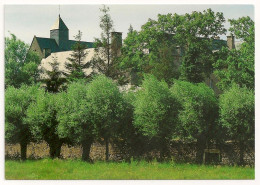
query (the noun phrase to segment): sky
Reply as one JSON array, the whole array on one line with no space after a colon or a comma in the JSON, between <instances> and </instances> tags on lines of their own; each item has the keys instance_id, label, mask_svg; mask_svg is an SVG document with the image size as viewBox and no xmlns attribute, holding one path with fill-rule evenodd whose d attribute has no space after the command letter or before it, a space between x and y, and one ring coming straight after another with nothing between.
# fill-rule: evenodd
<instances>
[{"instance_id":1,"label":"sky","mask_svg":"<svg viewBox=\"0 0 260 185\"><path fill-rule=\"evenodd\" d=\"M31 43L34 35L41 37L45 37L49 38L50 31L49 30L56 20L60 12L61 17L69 29L69 38L72 40L79 30L83 32L82 40L91 42L96 38L100 37L101 30L99 26L101 13L99 9L103 6L101 5L89 5L85 4L81 5L61 5L59 10L59 5L4 5L4 32L5 36L9 36L9 31L14 34L20 39L31 45ZM130 23L135 30L140 30L142 25L146 23L149 18L156 19L158 14L176 13L179 14L191 13L193 11L202 11L210 8L215 12L223 12L225 19L236 19L243 16L249 16L254 20L254 5L212 5L214 4L206 5L180 5L168 4L164 5L160 4L154 5L115 5L109 4L110 12L109 12L114 23L114 29L119 32L123 32L123 39L127 34ZM224 24L227 29L229 26L228 22ZM226 36L221 36L222 39L226 39Z\"/></svg>"}]
</instances>

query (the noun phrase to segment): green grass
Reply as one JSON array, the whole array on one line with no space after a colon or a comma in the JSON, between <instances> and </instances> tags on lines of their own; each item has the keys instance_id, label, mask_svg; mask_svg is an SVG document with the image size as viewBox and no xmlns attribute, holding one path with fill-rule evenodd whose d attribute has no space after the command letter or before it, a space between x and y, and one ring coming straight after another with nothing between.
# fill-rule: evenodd
<instances>
[{"instance_id":1,"label":"green grass","mask_svg":"<svg viewBox=\"0 0 260 185\"><path fill-rule=\"evenodd\" d=\"M78 160L43 159L41 160L28 160L23 162L19 161L6 160L5 165L5 178L8 179L80 179L254 179L255 172L254 168L246 167L211 166L187 164L163 163L159 163L155 161L150 163L143 161L139 162L133 161L132 163L120 162L122 163L111 162L107 163L103 162L96 162L93 164L88 163Z\"/></svg>"}]
</instances>

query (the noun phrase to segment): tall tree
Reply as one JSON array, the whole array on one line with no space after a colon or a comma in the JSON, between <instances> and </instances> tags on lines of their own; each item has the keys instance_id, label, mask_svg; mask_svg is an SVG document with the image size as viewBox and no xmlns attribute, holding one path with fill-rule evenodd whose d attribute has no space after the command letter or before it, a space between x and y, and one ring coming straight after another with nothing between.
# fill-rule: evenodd
<instances>
[{"instance_id":1,"label":"tall tree","mask_svg":"<svg viewBox=\"0 0 260 185\"><path fill-rule=\"evenodd\" d=\"M87 98L87 106L90 114L89 121L95 126L97 135L99 139L102 138L104 139L106 147L106 160L109 160L109 142L114 138L115 134L115 129L118 125L120 120L122 121L122 116L124 107L123 106L123 98L116 84L109 78L103 75L95 77L88 85Z\"/></svg>"},{"instance_id":2,"label":"tall tree","mask_svg":"<svg viewBox=\"0 0 260 185\"><path fill-rule=\"evenodd\" d=\"M40 63L40 58L35 52L29 51L29 45L24 43L24 42L19 39L13 34L11 33L11 37L6 37L5 40L5 87L13 86L17 88L21 86L22 84L26 84L29 85L35 83L39 80L39 72L38 66Z\"/></svg>"},{"instance_id":3,"label":"tall tree","mask_svg":"<svg viewBox=\"0 0 260 185\"><path fill-rule=\"evenodd\" d=\"M141 60L144 54L141 47L139 47L139 33L135 30L132 29L134 28L130 25L129 31L126 38L124 39L123 44L122 51L122 55L120 59L121 60L120 67L123 71L127 71L128 75L128 81L132 84L136 85L141 84L142 68L143 60Z\"/></svg>"},{"instance_id":4,"label":"tall tree","mask_svg":"<svg viewBox=\"0 0 260 185\"><path fill-rule=\"evenodd\" d=\"M84 70L89 68L90 66L90 64L85 62L84 60L86 57L88 53L86 50L87 48L88 47L81 42L82 34L82 33L79 29L77 36L76 34L75 38L77 41L72 47L73 53L66 59L70 61L64 64L67 71L64 74L67 78L68 81L72 81L89 77L84 72Z\"/></svg>"},{"instance_id":5,"label":"tall tree","mask_svg":"<svg viewBox=\"0 0 260 185\"><path fill-rule=\"evenodd\" d=\"M20 144L21 152L21 159L24 160L26 159L27 144L33 139L31 133L29 126L26 122L25 120L27 116L26 112L31 103L35 101L36 97L40 90L38 85L32 86L23 85L18 89L12 86L8 87L5 92L5 141L8 143L14 143L14 144L18 143Z\"/></svg>"},{"instance_id":6,"label":"tall tree","mask_svg":"<svg viewBox=\"0 0 260 185\"><path fill-rule=\"evenodd\" d=\"M100 27L102 31L101 33L101 37L100 39L96 38L95 40L96 48L96 53L93 59L92 67L98 72L107 75L105 76L110 76L111 56L111 33L113 30L113 21L109 13L109 7L107 7L104 5L100 10L102 14L102 16L100 18Z\"/></svg>"},{"instance_id":7,"label":"tall tree","mask_svg":"<svg viewBox=\"0 0 260 185\"><path fill-rule=\"evenodd\" d=\"M101 33L101 37L95 39L95 54L92 59L91 65L93 69L93 73L103 74L115 80L118 80L118 82L123 79L123 75L120 71L119 66L119 61L118 59L119 55L118 51L120 50L121 44L116 44L113 39L111 33L113 31L114 31L113 25L113 21L109 13L110 9L104 5L100 10L102 14L100 18L100 27L102 31Z\"/></svg>"},{"instance_id":8,"label":"tall tree","mask_svg":"<svg viewBox=\"0 0 260 185\"><path fill-rule=\"evenodd\" d=\"M62 86L65 82L66 81L61 70L59 70L59 64L55 55L53 58L53 60L51 64L50 62L51 70L43 69L42 71L44 72L42 73L43 79L43 83L45 83L46 87L46 91L50 92L55 93L59 92L62 88Z\"/></svg>"},{"instance_id":9,"label":"tall tree","mask_svg":"<svg viewBox=\"0 0 260 185\"><path fill-rule=\"evenodd\" d=\"M235 19L229 20L231 25L230 30L235 35L237 39L241 39L243 43L239 49L235 49L229 50L227 48L223 48L221 52L221 57L214 64L215 69L214 73L219 79L218 85L220 89L225 90L231 87L233 83L237 84L241 87L246 87L250 89L254 89L255 83L255 73L254 69L255 57L255 35L254 24L253 20L249 17L243 17L236 20Z\"/></svg>"},{"instance_id":10,"label":"tall tree","mask_svg":"<svg viewBox=\"0 0 260 185\"><path fill-rule=\"evenodd\" d=\"M194 11L190 14L185 14L182 18L182 24L179 24L176 28L176 33L175 37L177 42L184 48L184 53L182 61L181 72L181 78L190 82L200 83L204 81L205 77L209 77L212 72L212 65L215 59L214 50L219 50L224 43L220 43L216 45L217 47L213 49L214 43L214 39L219 35L225 34L226 30L224 27L225 17L224 19L223 13L218 12L214 12L210 9L199 12Z\"/></svg>"},{"instance_id":11,"label":"tall tree","mask_svg":"<svg viewBox=\"0 0 260 185\"><path fill-rule=\"evenodd\" d=\"M214 38L219 35L224 34L226 31L223 25L225 21L222 13L215 13L210 9L200 12L193 12L190 14L180 15L176 14L158 15L158 19L156 20L149 19L147 23L143 25L141 31L137 33L133 32L129 34L125 40L123 51L123 66L134 66L137 70L139 74L148 73L154 74L159 79L164 79L166 82L171 83L173 78L178 78L181 71L181 78L193 82L201 82L212 70L212 63L214 58L213 47L212 47ZM180 72L178 68L181 62L183 63ZM132 37L135 34L137 38Z\"/></svg>"},{"instance_id":12,"label":"tall tree","mask_svg":"<svg viewBox=\"0 0 260 185\"><path fill-rule=\"evenodd\" d=\"M59 137L64 139L67 138L74 144L80 144L83 150L82 155L82 160L87 161L91 160L89 155L90 153L91 146L93 143L96 135L94 131L95 125L90 121L90 117L89 110L87 104L87 87L83 80L78 80L80 81L70 83L67 89L67 93L63 92L59 93L59 100L57 104L58 109L57 110L57 119L59 123L58 126L58 133Z\"/></svg>"},{"instance_id":13,"label":"tall tree","mask_svg":"<svg viewBox=\"0 0 260 185\"><path fill-rule=\"evenodd\" d=\"M60 99L58 98L59 94L55 94L47 92L37 93L36 101L30 104L30 105L27 110L26 117L25 121L29 126L31 132L34 138L39 141L43 140L47 142L49 146L50 150L50 156L51 158L60 157L61 147L65 140L59 138L57 130L59 122L58 123L57 116L57 112L59 107L57 105Z\"/></svg>"},{"instance_id":14,"label":"tall tree","mask_svg":"<svg viewBox=\"0 0 260 185\"><path fill-rule=\"evenodd\" d=\"M203 83L194 84L189 82L181 81L176 81L171 89L172 94L178 101L181 105L178 116L181 123L177 125L177 136L184 139L191 139L196 140L197 144L197 148L196 159L198 163L202 163L204 149L205 149L207 144L210 140L214 139L217 131L216 127L216 123L218 116L218 102L213 90Z\"/></svg>"},{"instance_id":15,"label":"tall tree","mask_svg":"<svg viewBox=\"0 0 260 185\"><path fill-rule=\"evenodd\" d=\"M237 84L233 84L231 88L220 95L220 122L222 127L226 132L228 139L234 140L234 141L238 142L239 151L240 155L239 164L242 165L244 164L244 153L250 145L254 145L255 133L255 104L254 91L249 89L245 87L240 88Z\"/></svg>"},{"instance_id":16,"label":"tall tree","mask_svg":"<svg viewBox=\"0 0 260 185\"><path fill-rule=\"evenodd\" d=\"M135 109L134 112L134 126L145 136L149 138L160 152L160 158L162 159L165 157L169 156L168 150L169 142L174 134L175 128L177 124L177 119L179 104L176 99L176 98L172 96L167 84L163 82L158 81L154 76L148 75L150 76L146 76L142 84L142 89L137 92L136 100L134 104Z\"/></svg>"}]
</instances>

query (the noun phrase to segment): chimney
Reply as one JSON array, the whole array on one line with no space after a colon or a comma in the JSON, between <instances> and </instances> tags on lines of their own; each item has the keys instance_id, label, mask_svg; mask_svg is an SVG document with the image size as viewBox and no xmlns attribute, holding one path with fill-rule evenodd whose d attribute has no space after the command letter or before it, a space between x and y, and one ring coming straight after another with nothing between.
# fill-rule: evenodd
<instances>
[{"instance_id":1,"label":"chimney","mask_svg":"<svg viewBox=\"0 0 260 185\"><path fill-rule=\"evenodd\" d=\"M233 49L235 49L235 38L231 32L231 35L229 36L227 36L227 45L230 50Z\"/></svg>"},{"instance_id":2,"label":"chimney","mask_svg":"<svg viewBox=\"0 0 260 185\"><path fill-rule=\"evenodd\" d=\"M122 39L122 32L111 32L111 45L112 53L116 54L114 55L117 56L121 55Z\"/></svg>"}]
</instances>

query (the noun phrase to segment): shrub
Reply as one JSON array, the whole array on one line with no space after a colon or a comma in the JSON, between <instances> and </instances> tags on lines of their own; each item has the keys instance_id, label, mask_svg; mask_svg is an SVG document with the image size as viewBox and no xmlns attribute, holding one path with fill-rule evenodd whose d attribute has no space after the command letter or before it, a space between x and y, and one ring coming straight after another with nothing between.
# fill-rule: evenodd
<instances>
[{"instance_id":1,"label":"shrub","mask_svg":"<svg viewBox=\"0 0 260 185\"><path fill-rule=\"evenodd\" d=\"M38 93L37 96L36 101L30 105L27 111L27 116L26 121L28 124L30 128L32 134L36 140L45 140L48 144L50 148L50 154L51 158L58 157L60 156L61 147L64 141L60 139L58 135L57 128L59 123L57 119L57 104L59 100L58 95L46 92L47 93L41 92L43 93Z\"/></svg>"},{"instance_id":2,"label":"shrub","mask_svg":"<svg viewBox=\"0 0 260 185\"><path fill-rule=\"evenodd\" d=\"M189 82L181 81L175 81L175 83L171 89L173 96L177 98L177 99L181 105L181 108L179 113L179 117L180 123L177 128L178 132L178 137L186 139L193 139L197 141L197 152L196 159L197 157L197 162L202 163L203 150L205 149L207 142L209 142L212 137L213 139L215 134L217 124L216 124L218 113L218 102L213 90L211 89L203 83L193 84Z\"/></svg>"},{"instance_id":3,"label":"shrub","mask_svg":"<svg viewBox=\"0 0 260 185\"><path fill-rule=\"evenodd\" d=\"M6 142L11 143L19 143L21 147L21 159L24 160L26 159L26 154L27 144L32 140L32 136L28 125L25 121L26 117L26 113L29 106L33 101L35 101L37 93L40 91L38 85L31 86L23 85L18 89L11 86L6 89L5 94L5 138Z\"/></svg>"},{"instance_id":4,"label":"shrub","mask_svg":"<svg viewBox=\"0 0 260 185\"><path fill-rule=\"evenodd\" d=\"M89 118L89 110L87 106L87 87L83 80L82 81L74 82L68 85L67 93L65 92L60 93L59 98L57 113L57 118L60 124L58 126L58 134L60 138L67 138L74 144L81 144L83 149L82 160L89 161L90 159L89 155L91 146L94 140L95 135L94 132L94 126Z\"/></svg>"},{"instance_id":5,"label":"shrub","mask_svg":"<svg viewBox=\"0 0 260 185\"><path fill-rule=\"evenodd\" d=\"M141 88L141 90L137 92L136 99L134 103L134 125L143 135L147 137L160 152L160 158L166 157L168 152L167 146L174 132L176 126L178 106L178 102L176 100L171 94L168 87L167 83L158 81L156 78L151 75L147 75L144 79Z\"/></svg>"},{"instance_id":6,"label":"shrub","mask_svg":"<svg viewBox=\"0 0 260 185\"><path fill-rule=\"evenodd\" d=\"M109 149L108 147L110 138L115 137L115 130L122 118L123 114L123 99L122 95L119 90L116 83L115 83L110 79L103 75L99 75L101 76L97 76L89 83L86 97L87 99L87 106L89 111L90 119L89 121L94 125L95 125L96 133L99 139L103 138L106 144L106 161L109 157Z\"/></svg>"},{"instance_id":7,"label":"shrub","mask_svg":"<svg viewBox=\"0 0 260 185\"><path fill-rule=\"evenodd\" d=\"M255 129L254 125L255 121L254 102L254 91L250 90L245 87L241 88L234 84L230 89L220 96L220 122L227 134L228 138L233 140L238 141L239 145L240 153L240 164L244 163L243 157L246 146L253 142L254 142L254 135Z\"/></svg>"}]
</instances>

